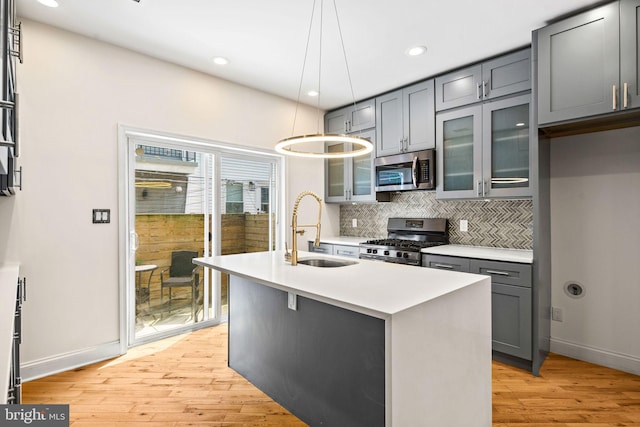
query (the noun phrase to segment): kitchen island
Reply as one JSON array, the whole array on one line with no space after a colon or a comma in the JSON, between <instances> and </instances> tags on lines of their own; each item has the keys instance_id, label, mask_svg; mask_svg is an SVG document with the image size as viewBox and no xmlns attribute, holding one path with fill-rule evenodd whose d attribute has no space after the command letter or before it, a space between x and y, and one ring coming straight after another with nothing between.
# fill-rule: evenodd
<instances>
[{"instance_id":1,"label":"kitchen island","mask_svg":"<svg viewBox=\"0 0 640 427\"><path fill-rule=\"evenodd\" d=\"M229 365L275 400L311 426L453 426L470 425L482 427L491 425L491 311L490 278L483 276L364 260L343 267L323 268L300 264L293 266L285 262L283 252L261 252L194 259L194 263L230 274L229 305ZM316 254L300 252L299 259L318 258ZM342 259L323 255L326 259Z\"/></svg>"}]
</instances>

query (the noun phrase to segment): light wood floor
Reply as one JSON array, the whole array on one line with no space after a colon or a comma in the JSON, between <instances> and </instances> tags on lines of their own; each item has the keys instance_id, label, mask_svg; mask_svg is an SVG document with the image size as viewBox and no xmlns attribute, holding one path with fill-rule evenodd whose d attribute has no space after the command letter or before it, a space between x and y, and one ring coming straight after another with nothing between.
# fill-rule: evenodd
<instances>
[{"instance_id":1,"label":"light wood floor","mask_svg":"<svg viewBox=\"0 0 640 427\"><path fill-rule=\"evenodd\" d=\"M26 383L23 387L23 403L70 403L71 426L171 427L186 426L301 426L305 425L226 366L227 326L222 325L132 349L126 356ZM640 377L551 354L537 379L526 372L497 362L493 362L493 427L535 426L576 427L640 426ZM460 402L460 410L464 410L464 402Z\"/></svg>"}]
</instances>

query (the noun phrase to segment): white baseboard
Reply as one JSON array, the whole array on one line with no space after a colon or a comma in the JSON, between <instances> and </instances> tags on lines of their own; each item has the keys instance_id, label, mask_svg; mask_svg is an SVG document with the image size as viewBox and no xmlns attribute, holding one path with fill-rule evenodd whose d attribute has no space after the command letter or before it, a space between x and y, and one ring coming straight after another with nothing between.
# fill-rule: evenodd
<instances>
[{"instance_id":1,"label":"white baseboard","mask_svg":"<svg viewBox=\"0 0 640 427\"><path fill-rule=\"evenodd\" d=\"M550 347L550 351L557 354L588 362L633 374L640 375L640 358L634 356L612 352L607 350L591 347L562 340L555 338L551 338Z\"/></svg>"},{"instance_id":2,"label":"white baseboard","mask_svg":"<svg viewBox=\"0 0 640 427\"><path fill-rule=\"evenodd\" d=\"M121 355L121 346L119 341L118 341L71 352L57 355L29 362L21 363L21 373L22 381L25 382L84 366L119 356Z\"/></svg>"}]
</instances>

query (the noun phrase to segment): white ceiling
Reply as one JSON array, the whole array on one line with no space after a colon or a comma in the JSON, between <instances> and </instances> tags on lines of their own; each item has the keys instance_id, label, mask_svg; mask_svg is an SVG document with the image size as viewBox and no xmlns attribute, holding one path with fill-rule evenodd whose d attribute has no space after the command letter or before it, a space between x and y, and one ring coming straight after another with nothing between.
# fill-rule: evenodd
<instances>
[{"instance_id":1,"label":"white ceiling","mask_svg":"<svg viewBox=\"0 0 640 427\"><path fill-rule=\"evenodd\" d=\"M338 34L332 0L326 0L324 7L322 74L318 77L319 12L316 13L300 101L315 106L319 102L304 93L320 84L320 108L328 109L352 103L353 98L362 99L495 55L530 44L531 31L565 14L601 2L594 0L336 0L347 60L351 76L354 96L352 96ZM298 99L306 41L314 2L310 0L141 0L59 0L59 8L48 8L33 0L17 0L18 16L65 29L293 100ZM410 57L403 52L412 45L425 45L428 49L426 55ZM211 59L216 56L226 57L231 62L225 66L214 65ZM321 3L316 0L316 12Z\"/></svg>"}]
</instances>

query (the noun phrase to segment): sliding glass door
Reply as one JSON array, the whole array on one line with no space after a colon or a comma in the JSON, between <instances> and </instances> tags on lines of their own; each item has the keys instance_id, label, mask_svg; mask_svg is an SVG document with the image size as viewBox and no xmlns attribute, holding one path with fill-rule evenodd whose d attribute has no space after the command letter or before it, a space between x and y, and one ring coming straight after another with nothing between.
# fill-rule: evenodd
<instances>
[{"instance_id":1,"label":"sliding glass door","mask_svg":"<svg viewBox=\"0 0 640 427\"><path fill-rule=\"evenodd\" d=\"M128 131L126 137L125 215L127 226L123 232L126 243L125 301L128 344L135 345L227 320L227 278L217 272L192 264L192 258L215 255L274 250L277 245L280 157L272 155L206 144Z\"/></svg>"}]
</instances>

